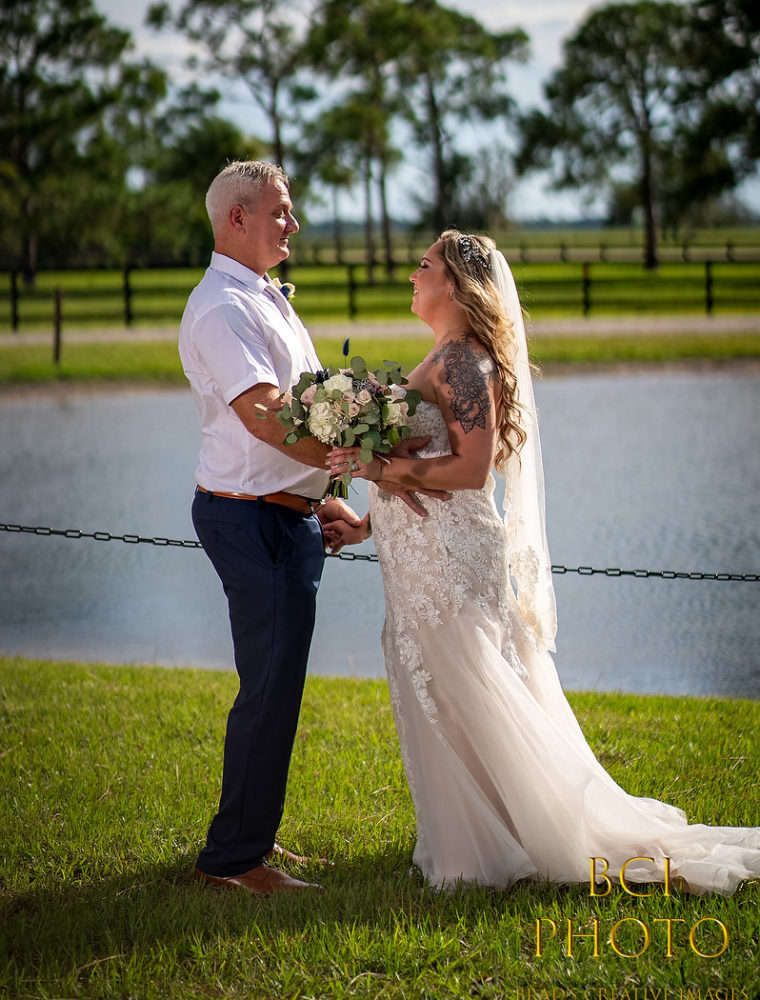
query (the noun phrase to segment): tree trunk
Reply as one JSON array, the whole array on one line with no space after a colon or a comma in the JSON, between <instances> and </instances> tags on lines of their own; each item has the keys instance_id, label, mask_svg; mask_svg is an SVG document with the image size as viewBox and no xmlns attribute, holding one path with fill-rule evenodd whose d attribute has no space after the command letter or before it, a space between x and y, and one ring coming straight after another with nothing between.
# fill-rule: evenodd
<instances>
[{"instance_id":1,"label":"tree trunk","mask_svg":"<svg viewBox=\"0 0 760 1000\"><path fill-rule=\"evenodd\" d=\"M375 282L374 270L376 263L376 253L374 231L374 222L372 212L372 162L368 155L365 161L364 168L365 196L365 240L367 275L368 283L372 286Z\"/></svg>"},{"instance_id":2,"label":"tree trunk","mask_svg":"<svg viewBox=\"0 0 760 1000\"><path fill-rule=\"evenodd\" d=\"M273 150L275 162L284 170L285 166L285 149L282 136L281 117L278 110L278 91L279 81L273 79L270 83L269 115L272 129ZM290 266L289 259L285 258L278 266L278 276L281 281L288 281Z\"/></svg>"},{"instance_id":3,"label":"tree trunk","mask_svg":"<svg viewBox=\"0 0 760 1000\"><path fill-rule=\"evenodd\" d=\"M386 185L386 167L384 161L380 159L380 171L378 181L378 188L381 212L386 274L389 280L393 280L395 273L395 264L393 256L392 226L387 206Z\"/></svg>"},{"instance_id":4,"label":"tree trunk","mask_svg":"<svg viewBox=\"0 0 760 1000\"><path fill-rule=\"evenodd\" d=\"M30 289L34 288L36 280L36 274L38 267L38 242L36 234L30 229L25 232L23 239L23 280L26 287Z\"/></svg>"},{"instance_id":5,"label":"tree trunk","mask_svg":"<svg viewBox=\"0 0 760 1000\"><path fill-rule=\"evenodd\" d=\"M344 264L343 244L342 231L338 203L338 190L337 185L333 185L331 190L333 205L333 228L336 262L340 264Z\"/></svg>"},{"instance_id":6,"label":"tree trunk","mask_svg":"<svg viewBox=\"0 0 760 1000\"><path fill-rule=\"evenodd\" d=\"M434 177L435 175L435 199L433 207L433 226L436 233L442 232L446 226L446 217L448 210L445 174L444 145L439 111L432 81L428 74L426 81L429 137L432 147Z\"/></svg>"},{"instance_id":7,"label":"tree trunk","mask_svg":"<svg viewBox=\"0 0 760 1000\"><path fill-rule=\"evenodd\" d=\"M654 200L654 184L652 164L651 141L651 133L646 129L641 136L641 202L644 218L645 236L644 263L645 269L657 269L658 265L657 244L657 231Z\"/></svg>"}]
</instances>

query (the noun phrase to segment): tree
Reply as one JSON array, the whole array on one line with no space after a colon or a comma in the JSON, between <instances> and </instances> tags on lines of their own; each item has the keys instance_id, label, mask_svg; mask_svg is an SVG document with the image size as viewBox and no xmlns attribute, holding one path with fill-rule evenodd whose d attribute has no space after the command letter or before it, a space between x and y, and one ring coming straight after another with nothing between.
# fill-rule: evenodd
<instances>
[{"instance_id":1,"label":"tree","mask_svg":"<svg viewBox=\"0 0 760 1000\"><path fill-rule=\"evenodd\" d=\"M343 102L327 110L307 128L303 158L317 171L326 166L330 172L336 172L344 184L353 183L358 175L363 185L365 213L364 226L366 259L370 284L374 281L374 270L376 263L375 221L373 195L374 167L377 159L389 160L387 125L387 118L382 108L369 102L365 93L357 92L346 97ZM388 218L387 205L382 203L383 218Z\"/></svg>"},{"instance_id":2,"label":"tree","mask_svg":"<svg viewBox=\"0 0 760 1000\"><path fill-rule=\"evenodd\" d=\"M70 209L79 194L86 199L92 170L84 151L99 128L108 110L126 98L129 71L122 61L130 46L129 34L108 25L89 0L0 0L0 172L4 179L5 196L0 203L0 225L10 254L23 262L26 280L31 282L37 269L40 239L72 239L80 220L71 218ZM91 165L101 186L109 176L109 166L102 163ZM116 153L112 147L101 147L101 154Z\"/></svg>"},{"instance_id":3,"label":"tree","mask_svg":"<svg viewBox=\"0 0 760 1000\"><path fill-rule=\"evenodd\" d=\"M683 105L673 146L668 181L668 205L672 222L678 222L696 204L709 210L710 203L718 205L722 198L756 170L760 149L760 7L750 0L694 0L691 7L693 39L689 52L690 57L682 88Z\"/></svg>"},{"instance_id":4,"label":"tree","mask_svg":"<svg viewBox=\"0 0 760 1000\"><path fill-rule=\"evenodd\" d=\"M262 158L266 151L264 144L257 139L244 136L237 126L213 113L219 94L193 86L179 92L143 123L140 158L140 182L130 193L130 211L124 223L129 236L130 258L135 261L148 257L165 261L171 259L197 264L207 259L212 243L210 225L205 209L205 195L211 180L230 160Z\"/></svg>"},{"instance_id":5,"label":"tree","mask_svg":"<svg viewBox=\"0 0 760 1000\"><path fill-rule=\"evenodd\" d=\"M303 42L293 25L297 22L292 5L286 7L275 0L187 0L174 17L167 2L156 3L148 11L148 23L157 29L172 26L186 33L187 37L205 50L205 59L191 58L190 65L205 72L244 81L254 101L266 115L270 125L273 155L279 164L286 168L288 157L284 129L286 118L291 121L296 118L298 105L314 96L310 87L296 85L295 76L303 57Z\"/></svg>"},{"instance_id":6,"label":"tree","mask_svg":"<svg viewBox=\"0 0 760 1000\"><path fill-rule=\"evenodd\" d=\"M435 0L416 0L405 5L407 45L400 59L400 73L405 113L418 140L428 148L431 157L434 193L431 215L434 228L439 231L449 224L459 181L469 168L471 158L457 149L452 127L456 123L507 118L514 114L515 104L505 89L507 61L524 59L527 54L527 35L520 29L499 33L490 33L476 19L439 5Z\"/></svg>"},{"instance_id":7,"label":"tree","mask_svg":"<svg viewBox=\"0 0 760 1000\"><path fill-rule=\"evenodd\" d=\"M691 11L682 4L643 0L628 4L612 4L593 11L564 46L564 65L545 86L549 112L532 111L522 119L522 148L517 159L518 169L553 168L557 187L613 188L619 182L618 169L636 178L645 230L645 267L657 267L657 209L662 199L659 191L676 132L693 35Z\"/></svg>"},{"instance_id":8,"label":"tree","mask_svg":"<svg viewBox=\"0 0 760 1000\"><path fill-rule=\"evenodd\" d=\"M457 189L454 207L458 226L471 231L484 230L491 232L503 231L508 225L508 201L512 191L514 179L511 163L511 152L504 146L497 143L480 151Z\"/></svg>"},{"instance_id":9,"label":"tree","mask_svg":"<svg viewBox=\"0 0 760 1000\"><path fill-rule=\"evenodd\" d=\"M754 0L694 0L696 43L692 50L694 68L699 75L697 85L709 87L709 106L725 112L730 108L735 109L734 128L725 133L739 140L742 159L739 170L748 172L755 169L760 152L760 8Z\"/></svg>"},{"instance_id":10,"label":"tree","mask_svg":"<svg viewBox=\"0 0 760 1000\"><path fill-rule=\"evenodd\" d=\"M337 261L343 264L343 237L338 198L341 191L351 189L356 182L358 158L355 135L347 131L353 127L351 122L344 122L339 108L326 110L316 119L306 125L302 134L302 141L296 154L297 174L308 171L311 178L323 183L330 192L332 205L333 239ZM314 188L310 185L311 199L316 199Z\"/></svg>"},{"instance_id":11,"label":"tree","mask_svg":"<svg viewBox=\"0 0 760 1000\"><path fill-rule=\"evenodd\" d=\"M365 228L371 233L371 181L375 175L380 207L386 272L390 278L394 273L392 225L387 202L387 181L389 172L402 157L391 141L392 120L400 111L397 78L394 71L401 54L408 43L406 6L399 0L323 0L316 12L309 36L309 49L314 67L334 80L352 76L358 80L359 90L348 97L337 118L351 117L358 127L364 162L366 214ZM374 260L374 245L369 245L369 260Z\"/></svg>"}]
</instances>

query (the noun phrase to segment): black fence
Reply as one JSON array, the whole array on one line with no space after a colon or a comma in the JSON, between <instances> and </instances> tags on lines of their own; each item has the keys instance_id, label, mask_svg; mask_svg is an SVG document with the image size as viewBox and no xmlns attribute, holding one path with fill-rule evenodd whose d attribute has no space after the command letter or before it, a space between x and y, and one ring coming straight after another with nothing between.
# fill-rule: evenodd
<instances>
[{"instance_id":1,"label":"black fence","mask_svg":"<svg viewBox=\"0 0 760 1000\"><path fill-rule=\"evenodd\" d=\"M700 312L709 315L722 311L760 312L760 253L751 259L746 255L732 259L664 261L656 271L645 269L639 261L571 260L535 260L527 263L513 259L513 267L523 302L534 317L554 314L575 315ZM127 268L121 271L40 272L33 287L26 285L17 271L0 278L0 330L77 328L91 326L177 325L188 295L203 273L201 268ZM410 290L408 275L417 265L416 261L395 262L391 278L379 264L369 268L365 263L327 264L292 263L287 277L297 285L297 309L305 320L312 323L343 316L348 319L401 319L409 316Z\"/></svg>"}]
</instances>

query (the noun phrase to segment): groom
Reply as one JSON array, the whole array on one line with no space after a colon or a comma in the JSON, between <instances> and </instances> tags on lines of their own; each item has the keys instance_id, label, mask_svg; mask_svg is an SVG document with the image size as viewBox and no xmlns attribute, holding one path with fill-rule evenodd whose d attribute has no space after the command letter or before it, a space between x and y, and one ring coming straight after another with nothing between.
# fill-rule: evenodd
<instances>
[{"instance_id":1,"label":"groom","mask_svg":"<svg viewBox=\"0 0 760 1000\"><path fill-rule=\"evenodd\" d=\"M303 371L321 368L310 337L281 291L269 280L267 272L289 256L289 237L298 231L285 174L278 166L257 161L231 163L212 181L205 200L216 243L208 271L190 296L180 326L179 351L200 412L202 440L192 512L195 530L222 583L226 595L240 690L227 719L221 798L195 869L195 878L206 885L243 889L258 894L314 888L267 863L274 854L292 861L302 860L274 843L284 804L288 768L299 714L325 548L335 551L369 537L368 517L362 520L340 499L321 500L328 488L327 447L311 437L285 447L283 427L275 417L282 393L297 383ZM420 515L426 512L409 490L388 487ZM407 440L407 448L421 447L425 440Z\"/></svg>"},{"instance_id":2,"label":"groom","mask_svg":"<svg viewBox=\"0 0 760 1000\"><path fill-rule=\"evenodd\" d=\"M197 488L192 510L195 530L223 585L228 602L235 662L241 685L227 721L221 798L195 869L195 879L214 886L239 887L257 895L313 887L267 864L273 853L299 860L274 843L283 810L288 768L298 720L325 546L335 550L368 537L367 525L341 500L320 501L327 489L326 446L307 438L292 446L283 446L284 431L274 416L281 393L296 383L304 370L317 370L319 363L310 338L282 293L269 280L267 272L289 256L289 236L298 231L285 174L275 165L253 161L230 163L212 182L205 201L216 241L209 269L189 297L180 328L179 351L200 412L203 440L196 475Z\"/></svg>"}]
</instances>

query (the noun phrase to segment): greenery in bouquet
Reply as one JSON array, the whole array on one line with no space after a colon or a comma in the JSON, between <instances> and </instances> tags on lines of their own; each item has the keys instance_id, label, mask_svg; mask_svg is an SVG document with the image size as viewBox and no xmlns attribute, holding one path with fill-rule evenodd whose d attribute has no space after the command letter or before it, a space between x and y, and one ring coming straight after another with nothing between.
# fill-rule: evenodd
<instances>
[{"instance_id":1,"label":"greenery in bouquet","mask_svg":"<svg viewBox=\"0 0 760 1000\"><path fill-rule=\"evenodd\" d=\"M402 390L407 382L396 363L386 361L382 369L370 371L361 355L351 358L350 367L303 373L297 384L282 397L283 404L276 417L287 430L285 444L294 444L300 439L311 436L330 446L361 447L361 461L368 464L375 455L385 455L411 433L406 423L408 415L413 414L422 395L418 390ZM333 482L332 495L346 498L352 477L348 472Z\"/></svg>"}]
</instances>

